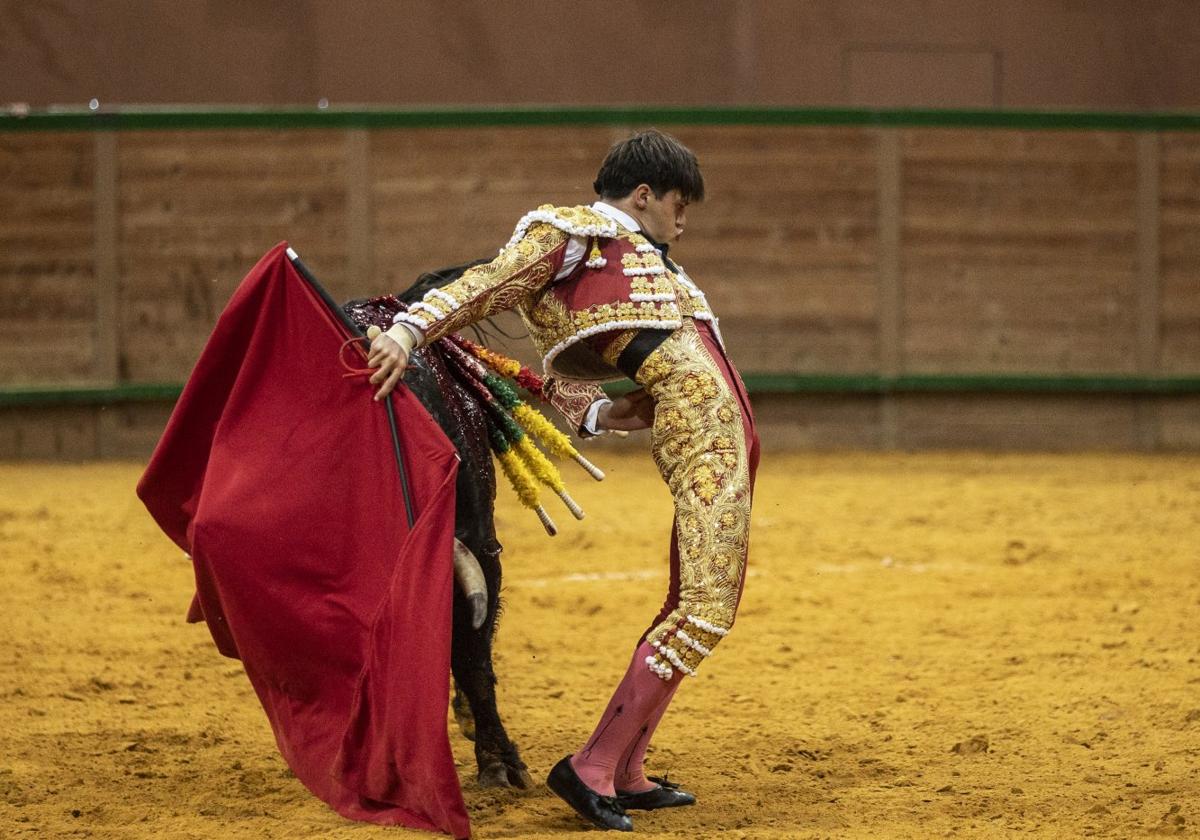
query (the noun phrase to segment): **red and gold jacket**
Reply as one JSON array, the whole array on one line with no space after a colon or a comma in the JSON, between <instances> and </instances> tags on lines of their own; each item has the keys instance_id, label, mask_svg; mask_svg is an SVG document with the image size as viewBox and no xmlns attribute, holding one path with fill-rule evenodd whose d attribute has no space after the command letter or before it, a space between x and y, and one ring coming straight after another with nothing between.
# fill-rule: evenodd
<instances>
[{"instance_id":1,"label":"red and gold jacket","mask_svg":"<svg viewBox=\"0 0 1200 840\"><path fill-rule=\"evenodd\" d=\"M588 206L558 207L544 205L522 217L509 241L492 262L468 270L457 281L428 293L395 320L411 324L424 332L426 344L504 310L518 310L542 359L547 381L544 394L577 430L590 404L604 396L597 384L625 377L593 347L592 337L646 328L675 329L687 318L716 321L702 292L678 266L669 267L653 244L638 232L630 231ZM586 257L570 275L556 281L570 237L586 238Z\"/></svg>"}]
</instances>

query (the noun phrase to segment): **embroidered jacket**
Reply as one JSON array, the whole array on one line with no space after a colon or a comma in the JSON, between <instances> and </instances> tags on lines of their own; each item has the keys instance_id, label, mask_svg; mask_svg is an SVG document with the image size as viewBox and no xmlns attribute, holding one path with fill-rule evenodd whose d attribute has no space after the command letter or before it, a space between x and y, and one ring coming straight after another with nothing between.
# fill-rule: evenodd
<instances>
[{"instance_id":1,"label":"embroidered jacket","mask_svg":"<svg viewBox=\"0 0 1200 840\"><path fill-rule=\"evenodd\" d=\"M546 204L522 217L508 243L491 263L468 270L455 282L431 292L395 319L423 330L427 343L498 312L515 308L522 317L542 358L547 380L546 397L578 429L589 405L604 396L597 384L625 377L586 340L604 333L650 328L678 329L688 317L716 322L703 294L679 266L668 267L654 245L641 234L624 229L613 220L586 206L557 208ZM565 248L571 236L586 238L588 258L566 277L553 281L563 264Z\"/></svg>"}]
</instances>

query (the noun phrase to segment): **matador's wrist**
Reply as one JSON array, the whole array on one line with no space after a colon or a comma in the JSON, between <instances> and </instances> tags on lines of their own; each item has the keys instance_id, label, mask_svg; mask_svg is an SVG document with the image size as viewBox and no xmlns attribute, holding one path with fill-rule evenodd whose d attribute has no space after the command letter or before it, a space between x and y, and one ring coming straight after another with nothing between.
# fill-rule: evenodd
<instances>
[{"instance_id":1,"label":"matador's wrist","mask_svg":"<svg viewBox=\"0 0 1200 840\"><path fill-rule=\"evenodd\" d=\"M411 354L412 351L421 345L424 335L422 334L418 335L416 330L408 324L402 323L396 323L384 333L387 336L398 343L403 349L406 355Z\"/></svg>"},{"instance_id":2,"label":"matador's wrist","mask_svg":"<svg viewBox=\"0 0 1200 840\"><path fill-rule=\"evenodd\" d=\"M606 433L610 431L600 425L600 413L606 407L612 405L612 401L605 398L594 401L589 408L585 416L581 425L581 430L589 436L595 436Z\"/></svg>"}]
</instances>

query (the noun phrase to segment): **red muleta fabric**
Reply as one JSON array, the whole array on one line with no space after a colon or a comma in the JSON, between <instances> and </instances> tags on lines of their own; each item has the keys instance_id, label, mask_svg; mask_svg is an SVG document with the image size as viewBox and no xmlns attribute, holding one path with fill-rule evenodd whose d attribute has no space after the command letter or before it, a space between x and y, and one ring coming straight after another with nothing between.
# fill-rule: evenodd
<instances>
[{"instance_id":1,"label":"red muleta fabric","mask_svg":"<svg viewBox=\"0 0 1200 840\"><path fill-rule=\"evenodd\" d=\"M160 526L193 559L197 591L189 619L206 621L220 652L241 659L273 728L280 751L292 770L313 793L347 818L469 836L470 829L449 745L447 721L453 575L452 546L457 459L452 445L414 396L402 387L392 395L417 521L408 528L386 413L364 376L346 378L338 356L348 331L291 265L282 242L261 259L235 292L213 331L138 486L138 494Z\"/></svg>"}]
</instances>

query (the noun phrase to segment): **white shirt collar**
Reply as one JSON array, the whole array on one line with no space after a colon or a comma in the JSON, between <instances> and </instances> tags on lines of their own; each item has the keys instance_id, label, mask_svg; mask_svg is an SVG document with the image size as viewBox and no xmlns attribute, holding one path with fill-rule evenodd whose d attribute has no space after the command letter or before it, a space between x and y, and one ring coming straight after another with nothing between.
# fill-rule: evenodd
<instances>
[{"instance_id":1,"label":"white shirt collar","mask_svg":"<svg viewBox=\"0 0 1200 840\"><path fill-rule=\"evenodd\" d=\"M596 201L590 208L616 222L631 232L640 232L641 228L637 220L622 210L602 201Z\"/></svg>"}]
</instances>

